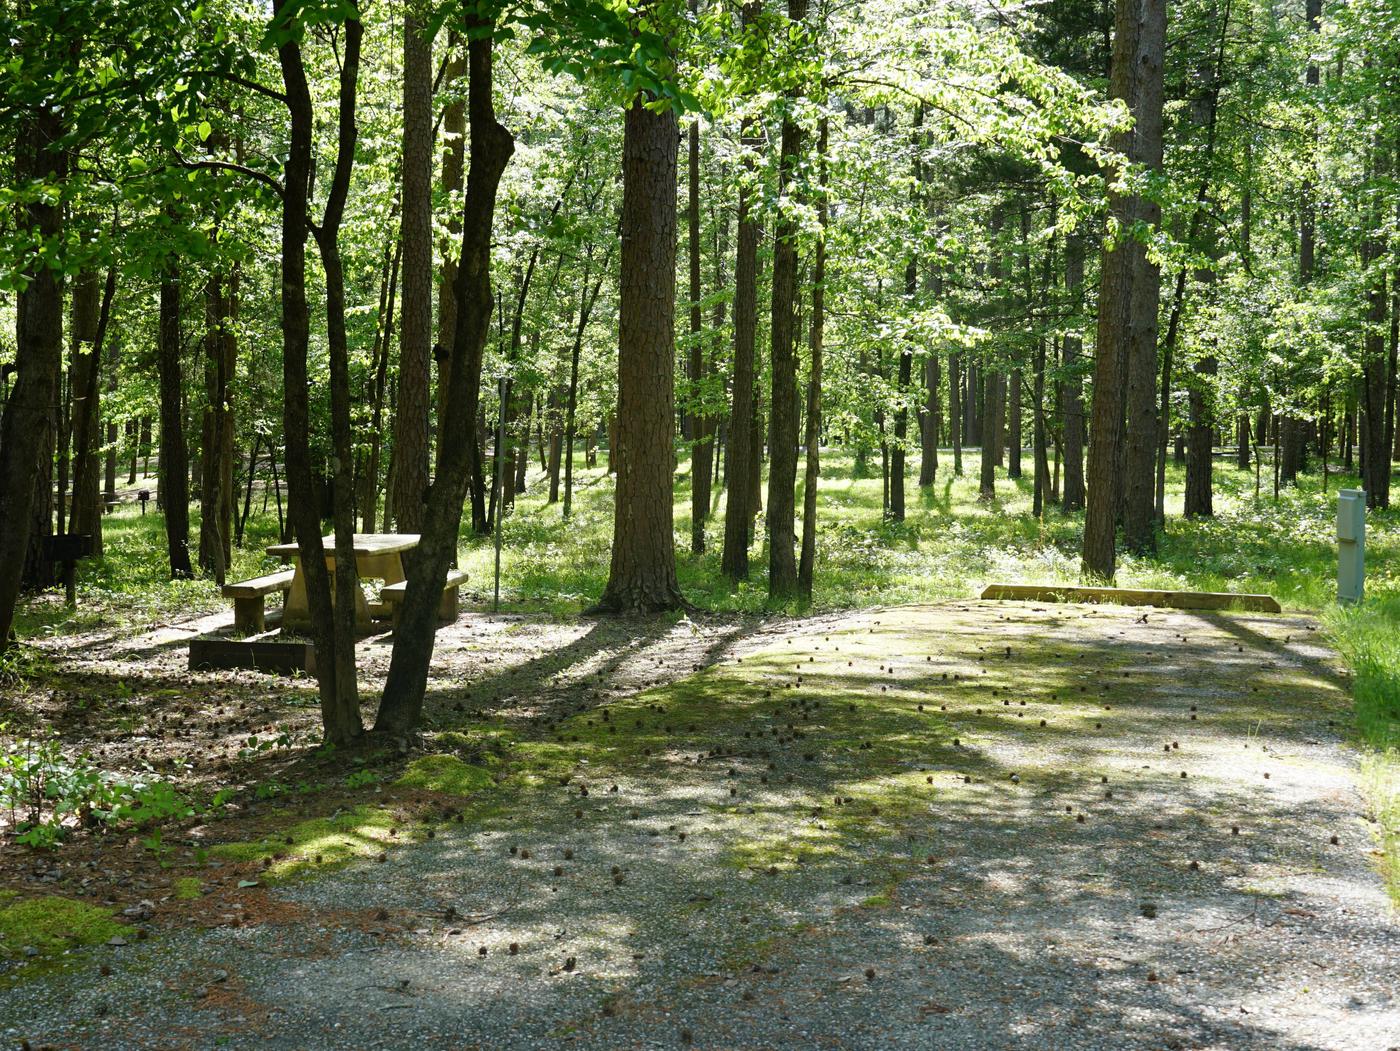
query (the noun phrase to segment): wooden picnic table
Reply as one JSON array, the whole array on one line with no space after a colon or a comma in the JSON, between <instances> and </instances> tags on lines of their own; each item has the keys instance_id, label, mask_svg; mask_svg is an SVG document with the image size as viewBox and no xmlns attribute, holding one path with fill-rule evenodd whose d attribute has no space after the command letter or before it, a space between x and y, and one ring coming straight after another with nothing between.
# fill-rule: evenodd
<instances>
[{"instance_id":1,"label":"wooden picnic table","mask_svg":"<svg viewBox=\"0 0 1400 1051\"><path fill-rule=\"evenodd\" d=\"M387 586L406 580L401 554L417 546L420 534L357 534L352 537L357 574L360 580L379 579ZM311 623L305 581L299 557L301 551L296 543L274 545L266 549L269 554L295 562L295 574L283 608L283 626L304 627ZM373 616L382 610L371 608L362 586L357 588L356 603L356 626L367 631L371 626ZM334 573L335 543L333 534L322 538L334 594Z\"/></svg>"}]
</instances>

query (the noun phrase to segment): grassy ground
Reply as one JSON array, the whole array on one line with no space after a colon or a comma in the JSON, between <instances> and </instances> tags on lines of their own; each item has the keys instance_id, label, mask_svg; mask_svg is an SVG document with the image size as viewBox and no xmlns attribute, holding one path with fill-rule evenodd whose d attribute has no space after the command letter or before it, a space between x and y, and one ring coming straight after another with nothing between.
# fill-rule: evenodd
<instances>
[{"instance_id":1,"label":"grassy ground","mask_svg":"<svg viewBox=\"0 0 1400 1051\"><path fill-rule=\"evenodd\" d=\"M1288 608L1323 614L1334 643L1353 669L1358 735L1365 749L1366 775L1387 852L1390 884L1400 893L1400 613L1400 510L1371 513L1368 525L1368 602L1358 610L1340 611L1334 603L1336 489L1359 484L1355 477L1333 475L1325 492L1318 473L1274 500L1266 472L1262 498L1255 499L1255 475L1220 460L1216 473L1216 518L1189 522L1180 517L1184 472L1174 464L1168 470L1168 519L1155 555L1123 557L1118 578L1120 585L1267 592ZM896 525L883 520L880 475L857 476L851 457L831 449L825 453L819 515L821 534L813 609L826 610L929 601L975 594L986 581L1076 582L1083 517L1051 511L1042 521L1031 517L1031 480L999 478L995 503L977 501L977 451L964 455L964 474L955 477L945 451L936 485L923 489L909 483L907 521ZM613 489L611 477L600 467L578 470L573 517L566 522L537 476L508 519L503 533L502 606L507 609L572 618L602 592L609 564ZM80 610L72 614L51 598L25 607L18 627L24 635L71 632L99 621L144 625L177 612L218 609L224 604L211 581L168 581L161 516L126 505L106 520L107 557L83 564ZM709 523L706 554L689 554L690 473L683 461L677 476L675 517L680 584L696 607L716 611L757 611L766 606L761 525L751 580L733 588L718 571L723 524L722 496ZM244 548L236 551L230 574L235 580L276 566L262 551L277 539L277 518L271 511L252 516ZM491 541L463 536L460 555L478 597L490 594L494 554Z\"/></svg>"}]
</instances>

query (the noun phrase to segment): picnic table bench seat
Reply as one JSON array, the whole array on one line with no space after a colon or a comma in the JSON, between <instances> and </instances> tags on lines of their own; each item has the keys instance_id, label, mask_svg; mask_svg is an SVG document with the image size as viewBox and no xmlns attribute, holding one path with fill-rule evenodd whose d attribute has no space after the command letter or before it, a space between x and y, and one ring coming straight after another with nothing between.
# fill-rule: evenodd
<instances>
[{"instance_id":1,"label":"picnic table bench seat","mask_svg":"<svg viewBox=\"0 0 1400 1051\"><path fill-rule=\"evenodd\" d=\"M234 604L234 630L244 634L257 634L266 630L265 617L265 597L274 592L285 592L290 589L295 574L293 569L289 568L247 580L225 584L222 589L223 596L232 599Z\"/></svg>"},{"instance_id":2,"label":"picnic table bench seat","mask_svg":"<svg viewBox=\"0 0 1400 1051\"><path fill-rule=\"evenodd\" d=\"M460 569L448 569L438 611L439 618L447 623L456 619L459 607L459 588L469 580L467 572ZM380 600L392 610L394 620L397 621L399 609L407 589L407 580L387 585L380 590Z\"/></svg>"}]
</instances>

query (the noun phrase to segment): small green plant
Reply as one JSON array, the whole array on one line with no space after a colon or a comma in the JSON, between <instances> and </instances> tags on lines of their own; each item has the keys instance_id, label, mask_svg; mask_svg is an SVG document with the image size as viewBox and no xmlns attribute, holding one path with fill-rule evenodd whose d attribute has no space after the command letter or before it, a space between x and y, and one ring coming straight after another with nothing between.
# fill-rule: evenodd
<instances>
[{"instance_id":1,"label":"small green plant","mask_svg":"<svg viewBox=\"0 0 1400 1051\"><path fill-rule=\"evenodd\" d=\"M193 815L196 808L169 783L157 780L124 782L102 771L86 754L68 758L56 737L49 735L37 739L23 738L13 750L0 754L0 804L8 813L9 824L16 830L15 841L27 846L39 848L55 846L71 827L96 824L112 826L127 825L139 829L156 828L156 845L150 849L160 851L159 824Z\"/></svg>"},{"instance_id":2,"label":"small green plant","mask_svg":"<svg viewBox=\"0 0 1400 1051\"><path fill-rule=\"evenodd\" d=\"M380 779L378 774L370 770L358 770L347 775L345 779L346 786L353 789L363 787L377 783Z\"/></svg>"},{"instance_id":3,"label":"small green plant","mask_svg":"<svg viewBox=\"0 0 1400 1051\"><path fill-rule=\"evenodd\" d=\"M256 734L249 736L238 753L240 758L249 758L268 751L292 748L296 742L296 737L288 730L279 726L278 733L264 738Z\"/></svg>"}]
</instances>

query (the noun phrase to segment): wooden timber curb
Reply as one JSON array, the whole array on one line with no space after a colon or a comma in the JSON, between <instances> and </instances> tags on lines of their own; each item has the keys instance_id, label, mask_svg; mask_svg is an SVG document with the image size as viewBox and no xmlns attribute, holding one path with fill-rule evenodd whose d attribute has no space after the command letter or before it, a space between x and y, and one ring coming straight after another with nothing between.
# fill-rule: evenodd
<instances>
[{"instance_id":1,"label":"wooden timber curb","mask_svg":"<svg viewBox=\"0 0 1400 1051\"><path fill-rule=\"evenodd\" d=\"M1270 595L1072 586L1066 585L1019 585L994 583L986 586L981 594L982 599L1057 602L1102 603L1157 606L1182 609L1215 610L1232 609L1246 611L1276 613L1282 612L1280 604Z\"/></svg>"},{"instance_id":2,"label":"wooden timber curb","mask_svg":"<svg viewBox=\"0 0 1400 1051\"><path fill-rule=\"evenodd\" d=\"M191 640L189 650L189 669L196 670L241 668L284 674L303 672L314 676L316 669L316 656L314 643L266 640L238 640L222 638L197 638Z\"/></svg>"}]
</instances>

